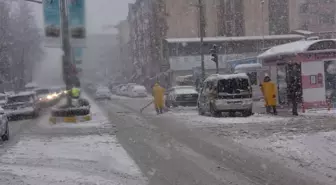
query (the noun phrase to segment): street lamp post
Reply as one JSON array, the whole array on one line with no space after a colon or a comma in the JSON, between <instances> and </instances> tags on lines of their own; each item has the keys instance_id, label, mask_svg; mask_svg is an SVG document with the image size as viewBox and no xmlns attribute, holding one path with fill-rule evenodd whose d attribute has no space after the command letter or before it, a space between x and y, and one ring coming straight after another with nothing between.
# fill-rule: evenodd
<instances>
[{"instance_id":1,"label":"street lamp post","mask_svg":"<svg viewBox=\"0 0 336 185\"><path fill-rule=\"evenodd\" d=\"M203 50L204 42L203 40L205 35L205 22L204 11L204 7L203 0L198 0L199 10L199 25L200 43L200 52L199 50L201 57L201 61L202 81L203 82L205 78L205 73L204 58L204 54Z\"/></svg>"},{"instance_id":2,"label":"street lamp post","mask_svg":"<svg viewBox=\"0 0 336 185\"><path fill-rule=\"evenodd\" d=\"M61 33L62 38L63 58L62 56L63 62L62 60L63 66L63 73L64 81L66 86L66 90L70 91L69 90L71 89L70 79L71 61L71 48L69 30L69 24L67 10L67 0L60 0L61 24L62 23L61 28L62 26L62 35ZM67 103L70 107L71 103L71 98L69 94L67 99L68 99Z\"/></svg>"},{"instance_id":3,"label":"street lamp post","mask_svg":"<svg viewBox=\"0 0 336 185\"><path fill-rule=\"evenodd\" d=\"M263 0L261 0L261 11L262 25L262 50L264 50L265 46L265 40L264 25L265 25L264 20L264 5L265 1Z\"/></svg>"}]
</instances>

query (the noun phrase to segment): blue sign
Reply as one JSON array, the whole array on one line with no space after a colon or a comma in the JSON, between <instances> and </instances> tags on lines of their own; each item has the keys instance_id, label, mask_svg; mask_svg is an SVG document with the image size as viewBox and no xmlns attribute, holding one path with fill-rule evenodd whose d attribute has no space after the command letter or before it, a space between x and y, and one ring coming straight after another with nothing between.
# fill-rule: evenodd
<instances>
[{"instance_id":1,"label":"blue sign","mask_svg":"<svg viewBox=\"0 0 336 185\"><path fill-rule=\"evenodd\" d=\"M83 52L83 48L73 48L73 52L74 58L76 64L81 64L82 62Z\"/></svg>"},{"instance_id":2,"label":"blue sign","mask_svg":"<svg viewBox=\"0 0 336 185\"><path fill-rule=\"evenodd\" d=\"M69 21L71 33L72 38L77 39L84 39L86 36L85 14L85 0L69 0Z\"/></svg>"},{"instance_id":3,"label":"blue sign","mask_svg":"<svg viewBox=\"0 0 336 185\"><path fill-rule=\"evenodd\" d=\"M60 5L59 0L43 0L43 8L45 32L45 36L48 37L59 38L60 36L60 26L61 28L60 21Z\"/></svg>"}]
</instances>

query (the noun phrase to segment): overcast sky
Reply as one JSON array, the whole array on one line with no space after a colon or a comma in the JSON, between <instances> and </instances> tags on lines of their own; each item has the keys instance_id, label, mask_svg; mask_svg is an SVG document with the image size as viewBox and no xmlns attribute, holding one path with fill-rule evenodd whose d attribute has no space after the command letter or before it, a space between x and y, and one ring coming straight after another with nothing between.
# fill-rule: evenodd
<instances>
[{"instance_id":1,"label":"overcast sky","mask_svg":"<svg viewBox=\"0 0 336 185\"><path fill-rule=\"evenodd\" d=\"M128 12L128 4L133 2L136 0L86 0L86 22L88 34L112 33L116 33L114 29L104 29L103 26L115 25L121 20L126 19ZM61 67L61 55L62 53L60 49L45 48L45 54L46 52L45 58L36 70L35 76L35 80L39 85L44 86L48 86L51 84L55 85L59 85L63 83L61 75L62 72ZM35 11L36 15L36 20L39 27L43 28L43 22L42 5L38 4L31 3L31 4Z\"/></svg>"}]
</instances>

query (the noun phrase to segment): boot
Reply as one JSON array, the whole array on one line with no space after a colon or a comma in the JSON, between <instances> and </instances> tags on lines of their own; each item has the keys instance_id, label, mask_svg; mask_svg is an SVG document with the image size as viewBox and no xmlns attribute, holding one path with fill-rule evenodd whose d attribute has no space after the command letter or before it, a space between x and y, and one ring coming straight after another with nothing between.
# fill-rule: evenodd
<instances>
[{"instance_id":1,"label":"boot","mask_svg":"<svg viewBox=\"0 0 336 185\"><path fill-rule=\"evenodd\" d=\"M272 106L273 110L273 114L275 115L279 114L277 112L277 110L276 106Z\"/></svg>"}]
</instances>

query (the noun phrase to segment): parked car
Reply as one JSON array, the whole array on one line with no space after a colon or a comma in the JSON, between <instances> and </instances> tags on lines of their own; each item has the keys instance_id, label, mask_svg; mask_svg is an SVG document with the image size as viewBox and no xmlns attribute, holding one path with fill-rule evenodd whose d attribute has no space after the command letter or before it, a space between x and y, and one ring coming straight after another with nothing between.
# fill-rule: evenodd
<instances>
[{"instance_id":1,"label":"parked car","mask_svg":"<svg viewBox=\"0 0 336 185\"><path fill-rule=\"evenodd\" d=\"M41 101L47 101L52 99L52 96L50 94L50 90L46 88L39 88L35 90L37 98Z\"/></svg>"},{"instance_id":2,"label":"parked car","mask_svg":"<svg viewBox=\"0 0 336 185\"><path fill-rule=\"evenodd\" d=\"M7 96L6 94L0 93L0 107L4 106L6 102Z\"/></svg>"},{"instance_id":3,"label":"parked car","mask_svg":"<svg viewBox=\"0 0 336 185\"><path fill-rule=\"evenodd\" d=\"M129 86L127 93L129 97L147 97L147 91L145 87L141 85L133 85Z\"/></svg>"},{"instance_id":4,"label":"parked car","mask_svg":"<svg viewBox=\"0 0 336 185\"><path fill-rule=\"evenodd\" d=\"M0 136L3 141L5 141L9 140L9 128L7 115L6 115L4 110L1 107L0 109Z\"/></svg>"},{"instance_id":5,"label":"parked car","mask_svg":"<svg viewBox=\"0 0 336 185\"><path fill-rule=\"evenodd\" d=\"M169 107L174 106L172 107L181 106L197 106L198 94L198 93L195 88L196 87L190 86L176 86L169 89L167 90L166 95L166 106Z\"/></svg>"},{"instance_id":6,"label":"parked car","mask_svg":"<svg viewBox=\"0 0 336 185\"><path fill-rule=\"evenodd\" d=\"M40 109L40 105L37 99L36 93L27 91L25 92L21 92L13 95L9 95L7 98L6 104L2 107L5 111L5 112L9 118L13 118L21 116L29 116L36 117L39 115Z\"/></svg>"},{"instance_id":7,"label":"parked car","mask_svg":"<svg viewBox=\"0 0 336 185\"><path fill-rule=\"evenodd\" d=\"M119 89L118 88L117 95L126 96L127 94L127 85L122 85Z\"/></svg>"},{"instance_id":8,"label":"parked car","mask_svg":"<svg viewBox=\"0 0 336 185\"><path fill-rule=\"evenodd\" d=\"M252 99L252 88L250 83L249 78L245 73L237 73L239 74L225 75L217 75L219 74L209 76L203 83L202 88L200 92L197 105L200 116L207 112L209 112L212 116L217 117L221 116L223 112L228 112L230 116L234 116L235 112L241 112L243 116L247 117L252 115L253 100Z\"/></svg>"},{"instance_id":9,"label":"parked car","mask_svg":"<svg viewBox=\"0 0 336 185\"><path fill-rule=\"evenodd\" d=\"M111 93L116 94L117 94L118 89L120 88L120 85L116 85L118 86L113 86L111 90Z\"/></svg>"},{"instance_id":10,"label":"parked car","mask_svg":"<svg viewBox=\"0 0 336 185\"><path fill-rule=\"evenodd\" d=\"M100 87L102 88L98 88L95 94L95 99L111 99L111 95L112 95L110 91L107 87Z\"/></svg>"}]
</instances>

